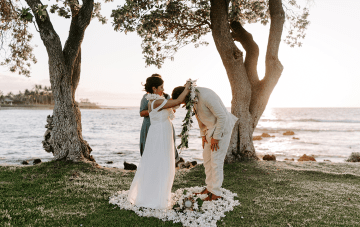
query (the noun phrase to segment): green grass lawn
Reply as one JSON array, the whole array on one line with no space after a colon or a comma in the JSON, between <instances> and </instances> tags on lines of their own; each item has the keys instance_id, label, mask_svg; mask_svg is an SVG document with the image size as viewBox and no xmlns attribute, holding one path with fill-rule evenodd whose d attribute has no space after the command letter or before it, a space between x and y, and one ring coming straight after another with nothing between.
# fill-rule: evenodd
<instances>
[{"instance_id":1,"label":"green grass lawn","mask_svg":"<svg viewBox=\"0 0 360 227\"><path fill-rule=\"evenodd\" d=\"M258 161L260 162L245 162L226 165L223 187L237 193L241 205L236 207L232 212L226 213L226 217L217 222L217 226L358 226L360 222L360 163L272 162ZM0 166L0 226L182 226L178 223L164 222L155 218L138 217L133 211L120 210L117 206L109 204L109 197L117 191L129 189L134 173L105 169L99 169L85 163L74 163L62 161L54 161L34 166ZM173 191L180 188L203 185L205 177L203 165L200 165L190 171L177 171Z\"/></svg>"}]
</instances>

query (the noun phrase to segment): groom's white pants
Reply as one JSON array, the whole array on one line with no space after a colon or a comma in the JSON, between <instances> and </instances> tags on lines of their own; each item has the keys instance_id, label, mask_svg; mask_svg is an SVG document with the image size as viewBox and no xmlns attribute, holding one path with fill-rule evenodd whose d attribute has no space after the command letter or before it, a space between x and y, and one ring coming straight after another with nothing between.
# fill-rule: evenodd
<instances>
[{"instance_id":1,"label":"groom's white pants","mask_svg":"<svg viewBox=\"0 0 360 227\"><path fill-rule=\"evenodd\" d=\"M206 178L205 182L207 190L218 196L222 195L220 189L222 185L224 176L223 175L224 160L227 152L231 137L231 131L225 134L224 132L223 137L219 140L219 149L216 151L211 151L211 137L208 135L206 135L206 140L209 142L205 144L203 152L203 156Z\"/></svg>"}]
</instances>

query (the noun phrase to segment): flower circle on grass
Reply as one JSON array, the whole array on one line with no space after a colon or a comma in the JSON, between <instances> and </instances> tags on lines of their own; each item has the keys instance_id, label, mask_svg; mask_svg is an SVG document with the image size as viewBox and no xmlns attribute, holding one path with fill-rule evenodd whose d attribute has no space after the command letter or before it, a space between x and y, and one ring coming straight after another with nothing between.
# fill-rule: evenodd
<instances>
[{"instance_id":1,"label":"flower circle on grass","mask_svg":"<svg viewBox=\"0 0 360 227\"><path fill-rule=\"evenodd\" d=\"M110 199L109 203L119 206L120 209L133 210L138 216L149 217L155 217L164 221L172 221L175 223L181 222L185 226L216 226L217 221L226 216L224 212L232 211L234 207L240 204L238 200L233 199L238 195L225 189L221 189L223 198L213 201L204 201L200 208L197 207L197 203L192 204L193 210L184 209L181 213L171 208L176 204L180 204L186 207L186 202L190 201L185 199L185 203L183 198L193 197L195 192L200 192L204 189L201 187L192 187L188 188L179 189L172 194L171 207L163 210L139 207L130 203L127 199L128 195L128 191L119 191L108 199ZM198 195L199 198L203 199L207 197L206 193L205 195Z\"/></svg>"}]
</instances>

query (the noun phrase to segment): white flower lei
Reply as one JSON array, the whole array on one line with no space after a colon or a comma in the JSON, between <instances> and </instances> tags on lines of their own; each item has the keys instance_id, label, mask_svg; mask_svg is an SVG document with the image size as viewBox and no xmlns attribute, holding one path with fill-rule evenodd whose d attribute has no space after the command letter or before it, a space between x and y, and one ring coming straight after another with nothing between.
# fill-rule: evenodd
<instances>
[{"instance_id":1,"label":"white flower lei","mask_svg":"<svg viewBox=\"0 0 360 227\"><path fill-rule=\"evenodd\" d=\"M150 93L146 95L145 98L150 101L158 99L164 99L166 98L157 94L152 94Z\"/></svg>"},{"instance_id":2,"label":"white flower lei","mask_svg":"<svg viewBox=\"0 0 360 227\"><path fill-rule=\"evenodd\" d=\"M181 138L181 142L177 149L182 150L185 148L188 148L188 142L189 132L193 122L192 118L195 114L193 111L194 102L195 104L198 100L196 95L194 91L199 92L196 88L196 81L198 80L194 80L188 79L187 82L190 82L190 94L187 102L186 103L185 107L187 111L186 115L183 121L184 122L182 126L183 126L181 133L180 132Z\"/></svg>"},{"instance_id":3,"label":"white flower lei","mask_svg":"<svg viewBox=\"0 0 360 227\"><path fill-rule=\"evenodd\" d=\"M109 198L109 204L117 205L120 209L133 210L138 216L149 217L155 217L164 221L173 221L174 224L180 222L184 226L193 226L216 227L216 222L226 216L225 212L233 211L234 207L240 205L239 201L234 199L237 195L226 189L220 188L222 198L214 201L204 201L200 208L198 202L195 202L192 210L187 209L180 212L172 209L173 206L177 204L183 204L184 199L187 197L194 197L194 193L203 191L203 187L193 187L189 188L182 188L175 191L175 193L171 193L171 208L161 210L141 207L131 204L128 200L128 191L119 191L114 195ZM207 197L207 195L198 195L199 198ZM117 208L116 205L113 209ZM199 206L197 208L195 204Z\"/></svg>"}]
</instances>

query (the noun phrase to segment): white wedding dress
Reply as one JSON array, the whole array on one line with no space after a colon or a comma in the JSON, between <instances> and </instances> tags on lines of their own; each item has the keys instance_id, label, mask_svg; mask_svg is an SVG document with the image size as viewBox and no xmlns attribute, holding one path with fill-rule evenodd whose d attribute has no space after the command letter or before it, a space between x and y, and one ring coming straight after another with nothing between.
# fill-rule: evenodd
<instances>
[{"instance_id":1,"label":"white wedding dress","mask_svg":"<svg viewBox=\"0 0 360 227\"><path fill-rule=\"evenodd\" d=\"M171 121L174 116L171 108L158 111L166 104L167 100L165 99L161 105L155 109L153 109L154 100L151 104L151 112L149 113L151 124L147 136L144 152L142 156L128 194L128 201L139 207L144 207L156 209L163 209L168 208L171 204L171 189L173 184L175 173L175 157L173 135L173 130Z\"/></svg>"}]
</instances>

